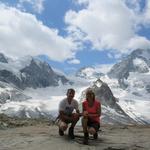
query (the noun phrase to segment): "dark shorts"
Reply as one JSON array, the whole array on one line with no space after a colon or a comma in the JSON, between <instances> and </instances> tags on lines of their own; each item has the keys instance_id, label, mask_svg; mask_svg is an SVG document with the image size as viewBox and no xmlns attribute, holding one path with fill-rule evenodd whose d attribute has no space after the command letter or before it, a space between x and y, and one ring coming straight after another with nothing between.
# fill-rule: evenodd
<instances>
[{"instance_id":1,"label":"dark shorts","mask_svg":"<svg viewBox=\"0 0 150 150\"><path fill-rule=\"evenodd\" d=\"M92 127L97 131L99 131L100 125L100 123L96 122L92 122L92 121L88 119L87 125L89 128Z\"/></svg>"},{"instance_id":2,"label":"dark shorts","mask_svg":"<svg viewBox=\"0 0 150 150\"><path fill-rule=\"evenodd\" d=\"M63 121L67 124L72 123L72 121L65 120Z\"/></svg>"},{"instance_id":3,"label":"dark shorts","mask_svg":"<svg viewBox=\"0 0 150 150\"><path fill-rule=\"evenodd\" d=\"M70 114L72 115L67 115L65 116L72 117L73 121L65 120L63 121L67 124L72 123L78 119L76 119L74 118L74 114Z\"/></svg>"}]
</instances>

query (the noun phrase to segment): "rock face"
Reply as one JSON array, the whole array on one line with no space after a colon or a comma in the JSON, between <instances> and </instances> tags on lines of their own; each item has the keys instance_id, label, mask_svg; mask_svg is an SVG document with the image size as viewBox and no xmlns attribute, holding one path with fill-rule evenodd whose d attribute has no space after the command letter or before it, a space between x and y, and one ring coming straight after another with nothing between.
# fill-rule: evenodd
<instances>
[{"instance_id":1,"label":"rock face","mask_svg":"<svg viewBox=\"0 0 150 150\"><path fill-rule=\"evenodd\" d=\"M5 57L1 52L0 55L0 62L4 63L8 63L7 59Z\"/></svg>"},{"instance_id":2,"label":"rock face","mask_svg":"<svg viewBox=\"0 0 150 150\"><path fill-rule=\"evenodd\" d=\"M138 87L141 88L143 85L143 89L142 90L146 92L150 93L149 86L150 88L150 75L149 77L150 71L150 49L146 50L138 49L134 51L123 60L121 62L114 65L108 74L109 77L111 78L115 78L117 79L120 86L120 88L125 89L129 88L131 92L131 89L134 89ZM133 95L135 92L136 94L138 90L136 90L136 93L134 90ZM139 91L141 91L140 89ZM145 92L141 92L143 93Z\"/></svg>"},{"instance_id":3,"label":"rock face","mask_svg":"<svg viewBox=\"0 0 150 150\"><path fill-rule=\"evenodd\" d=\"M59 81L60 82L63 84L69 83L69 81L65 76L61 75L58 74L53 71L49 64L38 59L33 57L29 56L30 57L25 59L27 60L20 60L17 62L7 62L4 55L2 54L0 54L0 81L1 81L13 84L19 88L21 89L25 89L27 87L38 88L51 86L55 86L59 85Z\"/></svg>"},{"instance_id":4,"label":"rock face","mask_svg":"<svg viewBox=\"0 0 150 150\"><path fill-rule=\"evenodd\" d=\"M138 49L134 51L123 60L121 62L114 65L108 74L109 76L109 77L113 78L122 79L127 79L129 75L130 72L135 72L144 73L149 72L150 62L150 49L146 50Z\"/></svg>"},{"instance_id":5,"label":"rock face","mask_svg":"<svg viewBox=\"0 0 150 150\"><path fill-rule=\"evenodd\" d=\"M135 123L135 121L127 115L117 103L117 98L114 97L113 94L108 85L99 79L98 80L94 82L92 86L90 87L94 92L98 101L99 99L102 105L102 121L103 123L118 124L131 124ZM85 94L85 90L83 94L84 96ZM84 97L83 95L82 97Z\"/></svg>"},{"instance_id":6,"label":"rock face","mask_svg":"<svg viewBox=\"0 0 150 150\"><path fill-rule=\"evenodd\" d=\"M4 82L13 84L20 88L22 85L21 79L19 78L14 74L12 74L14 73L8 70L2 69L4 70L0 70L0 81L3 81Z\"/></svg>"},{"instance_id":7,"label":"rock face","mask_svg":"<svg viewBox=\"0 0 150 150\"><path fill-rule=\"evenodd\" d=\"M52 69L46 62L39 62L39 64L38 65L34 59L32 59L30 65L20 70L21 74L25 75L23 76L22 77L22 83L24 87L31 87L35 88L39 87L56 86L58 85L59 81L61 81L63 85L64 84L68 82L68 80L63 76L57 75Z\"/></svg>"}]
</instances>

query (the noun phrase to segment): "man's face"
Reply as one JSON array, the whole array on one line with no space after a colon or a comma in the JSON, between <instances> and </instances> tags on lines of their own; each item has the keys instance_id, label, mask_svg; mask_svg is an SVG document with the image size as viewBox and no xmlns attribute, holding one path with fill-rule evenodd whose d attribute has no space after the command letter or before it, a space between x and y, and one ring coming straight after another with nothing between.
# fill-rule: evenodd
<instances>
[{"instance_id":1,"label":"man's face","mask_svg":"<svg viewBox=\"0 0 150 150\"><path fill-rule=\"evenodd\" d=\"M67 93L67 97L70 101L71 100L74 98L75 92L73 91L68 91Z\"/></svg>"}]
</instances>

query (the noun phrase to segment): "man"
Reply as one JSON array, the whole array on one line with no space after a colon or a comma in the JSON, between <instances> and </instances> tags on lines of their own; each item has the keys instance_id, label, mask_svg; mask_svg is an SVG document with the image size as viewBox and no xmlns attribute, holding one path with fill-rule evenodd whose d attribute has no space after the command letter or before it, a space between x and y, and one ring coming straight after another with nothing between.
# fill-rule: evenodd
<instances>
[{"instance_id":1,"label":"man","mask_svg":"<svg viewBox=\"0 0 150 150\"><path fill-rule=\"evenodd\" d=\"M74 128L76 124L79 119L79 114L78 103L74 98L75 94L75 90L73 89L68 89L67 92L67 97L62 100L59 105L59 120L60 118L59 123L59 135L62 136L64 135L64 131L68 128L68 124L71 123L71 125L68 131L68 136L72 139L74 139L75 138L74 133ZM73 113L75 109L76 113Z\"/></svg>"}]
</instances>

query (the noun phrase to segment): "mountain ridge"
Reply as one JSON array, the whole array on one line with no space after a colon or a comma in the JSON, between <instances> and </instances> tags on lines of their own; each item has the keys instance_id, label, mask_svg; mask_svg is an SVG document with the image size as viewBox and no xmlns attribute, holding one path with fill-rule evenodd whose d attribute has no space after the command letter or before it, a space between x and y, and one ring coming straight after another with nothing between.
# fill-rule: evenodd
<instances>
[{"instance_id":1,"label":"mountain ridge","mask_svg":"<svg viewBox=\"0 0 150 150\"><path fill-rule=\"evenodd\" d=\"M16 86L22 89L24 89L27 87L38 88L43 87L54 86L58 86L60 81L62 84L66 84L70 82L69 81L65 76L61 75L58 74L53 71L49 64L37 58L30 56L26 57L25 61L20 60L18 59L17 61L13 61L9 63L9 61L5 61L4 63L5 57L1 52L1 54L0 56L3 56L4 57L1 57L0 66L0 81L1 81L14 84ZM22 59L24 59L23 57Z\"/></svg>"}]
</instances>

